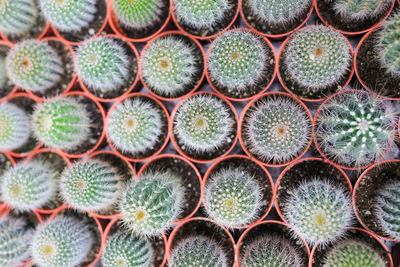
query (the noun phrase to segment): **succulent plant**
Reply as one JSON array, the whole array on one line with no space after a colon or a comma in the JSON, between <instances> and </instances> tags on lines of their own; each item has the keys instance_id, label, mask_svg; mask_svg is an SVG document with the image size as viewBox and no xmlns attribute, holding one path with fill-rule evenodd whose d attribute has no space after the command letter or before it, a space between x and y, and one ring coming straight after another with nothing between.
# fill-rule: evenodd
<instances>
[{"instance_id":1,"label":"succulent plant","mask_svg":"<svg viewBox=\"0 0 400 267\"><path fill-rule=\"evenodd\" d=\"M343 78L350 68L352 63L352 56L348 45L345 38L338 32L329 27L323 26L310 26L295 32L291 37L284 48L284 59L282 63L286 66L289 77L294 80L297 84L310 90L318 91L338 83Z\"/></svg>"},{"instance_id":2,"label":"succulent plant","mask_svg":"<svg viewBox=\"0 0 400 267\"><path fill-rule=\"evenodd\" d=\"M14 104L6 102L0 103L0 150L12 150L21 147L28 139L30 135L30 128L31 128L29 119L25 111Z\"/></svg>"},{"instance_id":3,"label":"succulent plant","mask_svg":"<svg viewBox=\"0 0 400 267\"><path fill-rule=\"evenodd\" d=\"M171 251L170 266L173 267L200 266L228 267L228 260L223 248L215 241L207 237L201 236L195 236L191 237L188 237L180 241L176 247Z\"/></svg>"},{"instance_id":4,"label":"succulent plant","mask_svg":"<svg viewBox=\"0 0 400 267\"><path fill-rule=\"evenodd\" d=\"M64 72L63 65L60 58L54 49L44 41L32 40L28 40L17 44L10 50L6 58L6 66L7 74L11 81L18 86L24 89L33 91L34 92L41 92L54 86L59 82Z\"/></svg>"},{"instance_id":5,"label":"succulent plant","mask_svg":"<svg viewBox=\"0 0 400 267\"><path fill-rule=\"evenodd\" d=\"M111 165L106 162L94 159L87 159L89 160L77 162L66 168L61 175L60 188L62 197L72 206L79 209L97 212L96 211L106 210L116 203L121 191L121 177L119 177L118 172Z\"/></svg>"},{"instance_id":6,"label":"succulent plant","mask_svg":"<svg viewBox=\"0 0 400 267\"><path fill-rule=\"evenodd\" d=\"M133 154L144 152L154 146L159 141L164 124L163 118L160 110L156 103L151 102L142 97L127 98L125 101L116 105L115 109L110 111L107 123L107 129L110 141L118 149L125 152L129 152Z\"/></svg>"},{"instance_id":7,"label":"succulent plant","mask_svg":"<svg viewBox=\"0 0 400 267\"><path fill-rule=\"evenodd\" d=\"M324 260L323 267L351 266L352 267L383 267L387 265L380 255L372 248L362 242L354 240L344 240L334 245L328 252Z\"/></svg>"},{"instance_id":8,"label":"succulent plant","mask_svg":"<svg viewBox=\"0 0 400 267\"><path fill-rule=\"evenodd\" d=\"M363 20L379 16L386 12L390 6L392 2L391 0L331 0L329 1L334 2L334 6L333 6L335 13L339 14L344 17L349 19L358 20Z\"/></svg>"},{"instance_id":9,"label":"succulent plant","mask_svg":"<svg viewBox=\"0 0 400 267\"><path fill-rule=\"evenodd\" d=\"M39 226L35 232L31 242L31 249L34 262L41 267L51 267L55 266L60 267L71 267L76 266L84 261L88 256L92 248L94 242L91 230L89 225L83 221L74 217L66 215L58 215L53 220L45 222L43 225Z\"/></svg>"},{"instance_id":10,"label":"succulent plant","mask_svg":"<svg viewBox=\"0 0 400 267\"><path fill-rule=\"evenodd\" d=\"M265 70L265 64L274 58L269 58L264 48L266 44L260 37L244 29L240 29L226 32L217 37L213 44L209 47L207 61L207 69L210 79L212 79L218 87L224 87L230 90L234 90L245 91L248 87L253 86L263 78Z\"/></svg>"},{"instance_id":11,"label":"succulent plant","mask_svg":"<svg viewBox=\"0 0 400 267\"><path fill-rule=\"evenodd\" d=\"M311 131L311 119L304 108L297 102L289 96L277 95L272 95L269 97L267 96L259 100L247 110L244 120L242 132L242 138L245 139L245 145L250 153L264 162L271 162L280 164L288 162L301 154L307 147L310 141Z\"/></svg>"},{"instance_id":12,"label":"succulent plant","mask_svg":"<svg viewBox=\"0 0 400 267\"><path fill-rule=\"evenodd\" d=\"M29 255L29 244L32 237L32 231L28 229L27 224L24 218L13 218L8 216L6 217L0 218L0 266L19 266L24 261L28 259Z\"/></svg>"},{"instance_id":13,"label":"succulent plant","mask_svg":"<svg viewBox=\"0 0 400 267\"><path fill-rule=\"evenodd\" d=\"M101 258L102 266L107 267L123 266L126 267L150 267L153 255L153 248L151 242L145 238L141 238L121 230L119 230L109 236L103 252Z\"/></svg>"},{"instance_id":14,"label":"succulent plant","mask_svg":"<svg viewBox=\"0 0 400 267\"><path fill-rule=\"evenodd\" d=\"M112 38L106 37L99 37L91 39L77 48L76 55L75 69L77 74L88 87L96 91L111 91L116 89L124 84L128 78L129 74L129 60L123 48L117 41Z\"/></svg>"},{"instance_id":15,"label":"succulent plant","mask_svg":"<svg viewBox=\"0 0 400 267\"><path fill-rule=\"evenodd\" d=\"M287 220L289 224L293 226L295 232L299 234L309 243L313 245L318 242L322 245L332 242L343 236L346 232L347 228L351 226L353 218L351 204L351 199L343 189L333 185L327 180L319 179L315 178L314 180L300 184L285 201L283 208L283 215Z\"/></svg>"},{"instance_id":16,"label":"succulent plant","mask_svg":"<svg viewBox=\"0 0 400 267\"><path fill-rule=\"evenodd\" d=\"M183 207L184 199L183 199L185 191L181 182L181 178L173 172L169 171L155 171L143 173L138 182L133 181L126 187L119 205L119 209L122 217L121 220L126 225L127 229L140 236L158 236L170 228L172 223L178 219Z\"/></svg>"},{"instance_id":17,"label":"succulent plant","mask_svg":"<svg viewBox=\"0 0 400 267\"><path fill-rule=\"evenodd\" d=\"M375 45L378 53L381 64L388 72L396 77L400 77L400 35L399 31L400 27L400 12L396 12L392 17L385 21L384 25L381 31L379 31L378 39Z\"/></svg>"},{"instance_id":18,"label":"succulent plant","mask_svg":"<svg viewBox=\"0 0 400 267\"><path fill-rule=\"evenodd\" d=\"M8 80L6 68L5 61L5 57L4 57L0 55L0 92L3 91L7 84Z\"/></svg>"},{"instance_id":19,"label":"succulent plant","mask_svg":"<svg viewBox=\"0 0 400 267\"><path fill-rule=\"evenodd\" d=\"M392 144L395 136L393 126L396 120L394 111L390 106L386 106L383 100L363 91L350 91L338 94L329 100L321 107L320 112L316 118L315 135L317 142L323 153L337 163L343 165L354 167L358 167L370 164L379 160L388 149L390 144Z\"/></svg>"},{"instance_id":20,"label":"succulent plant","mask_svg":"<svg viewBox=\"0 0 400 267\"><path fill-rule=\"evenodd\" d=\"M27 211L34 210L38 208L41 208L55 197L57 192L57 171L45 162L37 160L31 160L27 162L20 163L13 167L12 167L5 171L0 179L1 199L12 207L20 211Z\"/></svg>"},{"instance_id":21,"label":"succulent plant","mask_svg":"<svg viewBox=\"0 0 400 267\"><path fill-rule=\"evenodd\" d=\"M97 8L96 6L98 2L98 0L54 0L39 0L40 4L41 10L45 18L59 30L67 32L76 32L88 27L94 19Z\"/></svg>"},{"instance_id":22,"label":"succulent plant","mask_svg":"<svg viewBox=\"0 0 400 267\"><path fill-rule=\"evenodd\" d=\"M296 266L298 267L303 266L304 262L301 256L295 247L289 242L283 238L279 236L269 235L262 235L249 243L249 245L245 247L243 252L243 256L241 260L241 266L246 267L292 267Z\"/></svg>"},{"instance_id":23,"label":"succulent plant","mask_svg":"<svg viewBox=\"0 0 400 267\"><path fill-rule=\"evenodd\" d=\"M39 12L34 0L2 0L0 6L0 30L5 34L16 35L20 35L24 34L30 30L34 26L38 16Z\"/></svg>"},{"instance_id":24,"label":"succulent plant","mask_svg":"<svg viewBox=\"0 0 400 267\"><path fill-rule=\"evenodd\" d=\"M71 97L62 97L49 100L36 105L32 118L34 131L37 139L42 142L47 146L58 149L69 150L79 146L88 139L91 124L91 120L84 104Z\"/></svg>"},{"instance_id":25,"label":"succulent plant","mask_svg":"<svg viewBox=\"0 0 400 267\"><path fill-rule=\"evenodd\" d=\"M207 182L204 194L204 201L207 214L215 221L229 228L244 226L254 221L258 216L263 205L262 192L263 189L260 184L249 172L244 169L238 168L230 168L221 170L210 177Z\"/></svg>"}]
</instances>

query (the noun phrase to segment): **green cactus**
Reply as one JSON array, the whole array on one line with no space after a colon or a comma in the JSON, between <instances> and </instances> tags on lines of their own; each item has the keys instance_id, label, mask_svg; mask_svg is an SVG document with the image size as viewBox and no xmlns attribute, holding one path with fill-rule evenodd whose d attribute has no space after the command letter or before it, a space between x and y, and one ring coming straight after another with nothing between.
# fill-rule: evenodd
<instances>
[{"instance_id":1,"label":"green cactus","mask_svg":"<svg viewBox=\"0 0 400 267\"><path fill-rule=\"evenodd\" d=\"M0 104L0 150L11 150L16 149L22 146L29 139L30 133L30 128L31 128L29 119L25 111L14 104L5 102Z\"/></svg>"},{"instance_id":2,"label":"green cactus","mask_svg":"<svg viewBox=\"0 0 400 267\"><path fill-rule=\"evenodd\" d=\"M4 90L7 85L8 81L7 72L6 70L5 59L4 57L0 55L0 92Z\"/></svg>"},{"instance_id":3,"label":"green cactus","mask_svg":"<svg viewBox=\"0 0 400 267\"><path fill-rule=\"evenodd\" d=\"M334 6L333 8L336 14L339 14L347 19L359 20L363 20L380 16L384 14L384 13L388 11L388 7L392 4L392 0L329 0L334 2Z\"/></svg>"},{"instance_id":4,"label":"green cactus","mask_svg":"<svg viewBox=\"0 0 400 267\"><path fill-rule=\"evenodd\" d=\"M22 35L29 31L35 24L39 15L39 11L36 5L34 0L2 0L0 3L0 29L4 34L17 35Z\"/></svg>"}]
</instances>

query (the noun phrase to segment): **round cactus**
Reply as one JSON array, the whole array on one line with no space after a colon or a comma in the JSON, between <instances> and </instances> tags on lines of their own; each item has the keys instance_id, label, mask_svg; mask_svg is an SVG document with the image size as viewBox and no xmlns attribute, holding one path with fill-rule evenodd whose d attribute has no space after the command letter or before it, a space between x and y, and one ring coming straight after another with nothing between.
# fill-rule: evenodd
<instances>
[{"instance_id":1,"label":"round cactus","mask_svg":"<svg viewBox=\"0 0 400 267\"><path fill-rule=\"evenodd\" d=\"M392 0L334 0L334 9L335 13L339 14L347 19L359 20L363 20L379 16L383 14L388 11L388 7L392 4Z\"/></svg>"},{"instance_id":2,"label":"round cactus","mask_svg":"<svg viewBox=\"0 0 400 267\"><path fill-rule=\"evenodd\" d=\"M296 101L289 96L277 95L273 95L269 97L267 96L256 102L255 105L250 107L246 113L243 125L242 137L244 141L245 146L251 154L264 162L271 162L275 164L280 164L288 162L301 154L306 148L310 142L311 130L311 119L304 108Z\"/></svg>"},{"instance_id":3,"label":"round cactus","mask_svg":"<svg viewBox=\"0 0 400 267\"><path fill-rule=\"evenodd\" d=\"M55 266L60 267L70 267L77 266L87 258L93 246L93 238L90 226L75 217L69 216L59 215L52 220L47 222L40 226L38 228L35 232L31 244L32 257L35 263L42 267L51 267Z\"/></svg>"},{"instance_id":4,"label":"round cactus","mask_svg":"<svg viewBox=\"0 0 400 267\"><path fill-rule=\"evenodd\" d=\"M7 85L8 80L6 68L5 62L5 58L4 57L0 55L0 92L3 91L4 91L4 89Z\"/></svg>"},{"instance_id":5,"label":"round cactus","mask_svg":"<svg viewBox=\"0 0 400 267\"><path fill-rule=\"evenodd\" d=\"M145 238L141 238L123 231L119 230L109 236L103 252L101 258L102 266L107 267L123 266L126 267L150 267L153 255L153 248L151 242Z\"/></svg>"},{"instance_id":6,"label":"round cactus","mask_svg":"<svg viewBox=\"0 0 400 267\"><path fill-rule=\"evenodd\" d=\"M15 105L11 103L2 103L0 106L0 150L12 150L21 147L28 139L30 135L30 122L28 117L24 110Z\"/></svg>"},{"instance_id":7,"label":"round cactus","mask_svg":"<svg viewBox=\"0 0 400 267\"><path fill-rule=\"evenodd\" d=\"M87 28L94 19L97 9L96 5L97 5L98 0L55 0L42 0L38 2L40 2L41 10L45 18L51 23L59 30L69 32L79 31L85 28Z\"/></svg>"},{"instance_id":8,"label":"round cactus","mask_svg":"<svg viewBox=\"0 0 400 267\"><path fill-rule=\"evenodd\" d=\"M207 237L199 236L195 236L186 238L179 242L177 246L171 251L170 266L173 267L200 266L209 266L228 267L227 258L225 254L224 249L218 243L211 239Z\"/></svg>"},{"instance_id":9,"label":"round cactus","mask_svg":"<svg viewBox=\"0 0 400 267\"><path fill-rule=\"evenodd\" d=\"M78 75L87 86L92 89L98 91L111 91L116 89L124 84L128 78L129 74L129 60L123 48L117 41L112 38L104 37L100 37L98 38L94 38L85 43L77 48L75 68Z\"/></svg>"},{"instance_id":10,"label":"round cactus","mask_svg":"<svg viewBox=\"0 0 400 267\"><path fill-rule=\"evenodd\" d=\"M169 171L156 172L143 174L138 182L133 182L126 187L119 205L119 209L122 217L121 219L128 229L134 233L141 236L155 236L160 235L171 227L173 222L177 220L183 207L183 199L185 191L181 183L181 178L174 173Z\"/></svg>"},{"instance_id":11,"label":"round cactus","mask_svg":"<svg viewBox=\"0 0 400 267\"><path fill-rule=\"evenodd\" d=\"M34 131L37 139L42 142L47 146L58 149L69 150L77 147L88 140L89 131L91 125L91 121L85 105L73 98L64 97L46 101L37 105L32 118Z\"/></svg>"},{"instance_id":12,"label":"round cactus","mask_svg":"<svg viewBox=\"0 0 400 267\"><path fill-rule=\"evenodd\" d=\"M396 14L386 21L383 28L379 33L378 40L376 44L376 49L378 53L381 64L388 72L396 77L400 77L400 35L399 31L400 27L400 13L396 13Z\"/></svg>"},{"instance_id":13,"label":"round cactus","mask_svg":"<svg viewBox=\"0 0 400 267\"><path fill-rule=\"evenodd\" d=\"M326 181L316 179L312 181L304 183L294 190L292 194L285 202L283 208L283 215L287 220L289 224L293 226L295 232L299 233L307 242L313 245L318 242L322 245L336 240L344 235L347 229L352 223L352 218L351 199L344 190L336 187Z\"/></svg>"},{"instance_id":14,"label":"round cactus","mask_svg":"<svg viewBox=\"0 0 400 267\"><path fill-rule=\"evenodd\" d=\"M99 160L90 159L88 160L75 163L65 169L61 176L60 189L62 197L72 206L79 209L93 211L95 212L108 209L114 204L115 204L120 194L121 186L121 178L113 167L107 163Z\"/></svg>"},{"instance_id":15,"label":"round cactus","mask_svg":"<svg viewBox=\"0 0 400 267\"><path fill-rule=\"evenodd\" d=\"M262 188L258 181L249 173L246 170L238 168L228 168L220 171L209 178L206 184L204 195L204 201L208 215L217 222L230 228L244 226L254 221L258 216L263 205L262 194Z\"/></svg>"},{"instance_id":16,"label":"round cactus","mask_svg":"<svg viewBox=\"0 0 400 267\"><path fill-rule=\"evenodd\" d=\"M5 171L0 179L1 179L0 185L2 200L12 207L20 211L25 211L34 210L42 207L50 201L55 198L57 191L57 171L44 162L37 160L31 160L31 161L18 164Z\"/></svg>"},{"instance_id":17,"label":"round cactus","mask_svg":"<svg viewBox=\"0 0 400 267\"><path fill-rule=\"evenodd\" d=\"M338 164L354 167L359 167L370 164L379 160L388 149L390 144L392 144L395 137L393 126L396 119L394 111L388 106L381 99L362 91L352 91L341 93L328 100L321 108L316 120L315 135L318 144L324 154Z\"/></svg>"},{"instance_id":18,"label":"round cactus","mask_svg":"<svg viewBox=\"0 0 400 267\"><path fill-rule=\"evenodd\" d=\"M64 72L63 66L60 58L54 49L44 41L32 40L28 40L17 44L11 49L6 58L6 68L8 76L12 82L21 88L35 92L42 92L56 85L60 80Z\"/></svg>"},{"instance_id":19,"label":"round cactus","mask_svg":"<svg viewBox=\"0 0 400 267\"><path fill-rule=\"evenodd\" d=\"M0 6L0 29L4 34L17 35L21 35L27 32L34 26L36 21L39 14L38 9L36 5L34 0L2 0Z\"/></svg>"}]
</instances>

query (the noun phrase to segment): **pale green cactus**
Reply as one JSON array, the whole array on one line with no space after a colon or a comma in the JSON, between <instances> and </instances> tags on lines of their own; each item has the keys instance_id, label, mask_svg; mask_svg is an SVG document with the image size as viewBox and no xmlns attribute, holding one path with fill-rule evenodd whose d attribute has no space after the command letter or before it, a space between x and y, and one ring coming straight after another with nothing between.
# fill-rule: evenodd
<instances>
[{"instance_id":1,"label":"pale green cactus","mask_svg":"<svg viewBox=\"0 0 400 267\"><path fill-rule=\"evenodd\" d=\"M334 2L334 11L347 19L360 20L377 17L383 14L388 11L388 7L392 4L392 0L329 0Z\"/></svg>"},{"instance_id":2,"label":"pale green cactus","mask_svg":"<svg viewBox=\"0 0 400 267\"><path fill-rule=\"evenodd\" d=\"M4 34L13 35L22 35L29 31L35 24L39 15L39 11L34 0L2 0L0 3L0 29Z\"/></svg>"},{"instance_id":3,"label":"pale green cactus","mask_svg":"<svg viewBox=\"0 0 400 267\"><path fill-rule=\"evenodd\" d=\"M29 119L25 111L14 104L5 102L0 105L0 150L11 150L16 149L20 147L28 141L31 131L31 127Z\"/></svg>"}]
</instances>

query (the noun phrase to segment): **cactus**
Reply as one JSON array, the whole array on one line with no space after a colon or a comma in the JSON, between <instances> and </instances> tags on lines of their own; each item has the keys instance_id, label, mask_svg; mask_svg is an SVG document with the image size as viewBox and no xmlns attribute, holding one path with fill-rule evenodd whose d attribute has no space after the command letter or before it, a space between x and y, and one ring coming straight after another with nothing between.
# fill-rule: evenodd
<instances>
[{"instance_id":1,"label":"cactus","mask_svg":"<svg viewBox=\"0 0 400 267\"><path fill-rule=\"evenodd\" d=\"M391 238L400 240L400 181L396 181L388 184L378 191L377 195L375 198L375 203L376 215L383 231Z\"/></svg>"},{"instance_id":2,"label":"cactus","mask_svg":"<svg viewBox=\"0 0 400 267\"><path fill-rule=\"evenodd\" d=\"M91 124L91 119L89 118L89 114L86 110L86 106L74 98L60 97L60 98L49 100L39 104L36 107L32 117L34 131L36 138L47 146L58 149L67 150L73 149L79 146L88 139Z\"/></svg>"},{"instance_id":3,"label":"cactus","mask_svg":"<svg viewBox=\"0 0 400 267\"><path fill-rule=\"evenodd\" d=\"M262 191L263 189L257 180L246 170L239 168L227 168L229 169L224 169L211 176L207 182L204 195L204 201L208 215L217 222L229 228L244 226L254 221L261 214L259 214L264 204L262 198Z\"/></svg>"},{"instance_id":4,"label":"cactus","mask_svg":"<svg viewBox=\"0 0 400 267\"><path fill-rule=\"evenodd\" d=\"M299 267L304 265L304 262L301 256L295 247L283 238L278 236L263 235L250 242L250 244L244 248L243 255L241 262L241 266L246 267L290 267L294 266Z\"/></svg>"},{"instance_id":5,"label":"cactus","mask_svg":"<svg viewBox=\"0 0 400 267\"><path fill-rule=\"evenodd\" d=\"M288 96L276 95L270 97L266 97L256 102L254 106L250 107L246 114L242 137L246 142L247 148L252 155L265 162L272 162L276 164L280 164L288 162L301 154L306 148L310 141L311 131L311 120L306 111L300 104Z\"/></svg>"},{"instance_id":6,"label":"cactus","mask_svg":"<svg viewBox=\"0 0 400 267\"><path fill-rule=\"evenodd\" d=\"M11 150L16 149L22 146L28 139L30 135L30 122L28 117L24 110L20 108L14 104L5 102L0 104L0 150Z\"/></svg>"},{"instance_id":7,"label":"cactus","mask_svg":"<svg viewBox=\"0 0 400 267\"><path fill-rule=\"evenodd\" d=\"M2 0L0 4L0 29L4 34L17 35L22 35L29 31L35 24L39 15L39 12L34 0Z\"/></svg>"},{"instance_id":8,"label":"cactus","mask_svg":"<svg viewBox=\"0 0 400 267\"><path fill-rule=\"evenodd\" d=\"M94 20L97 9L98 0L54 0L41 0L40 3L41 10L45 18L59 30L67 32L74 32L79 31L85 28L89 27L90 23Z\"/></svg>"},{"instance_id":9,"label":"cactus","mask_svg":"<svg viewBox=\"0 0 400 267\"><path fill-rule=\"evenodd\" d=\"M333 8L336 14L340 14L342 16L347 19L358 20L362 21L363 20L372 18L377 17L382 15L388 11L388 7L392 4L392 0L329 0L334 2Z\"/></svg>"},{"instance_id":10,"label":"cactus","mask_svg":"<svg viewBox=\"0 0 400 267\"><path fill-rule=\"evenodd\" d=\"M27 223L24 218L18 218L4 217L0 219L0 266L20 266L24 261L28 259L29 255L29 244L32 237L32 231L27 228Z\"/></svg>"},{"instance_id":11,"label":"cactus","mask_svg":"<svg viewBox=\"0 0 400 267\"><path fill-rule=\"evenodd\" d=\"M173 267L200 266L228 267L227 257L224 251L223 247L213 240L207 237L201 236L194 236L192 237L188 237L180 241L176 247L171 251L170 266Z\"/></svg>"},{"instance_id":12,"label":"cactus","mask_svg":"<svg viewBox=\"0 0 400 267\"><path fill-rule=\"evenodd\" d=\"M162 130L164 123L161 112L155 103L148 101L141 97L136 97L127 99L123 102L116 105L115 109L109 112L109 117L107 123L107 129L110 141L117 149L135 154L143 152L154 147L159 140L162 134Z\"/></svg>"},{"instance_id":13,"label":"cactus","mask_svg":"<svg viewBox=\"0 0 400 267\"><path fill-rule=\"evenodd\" d=\"M150 241L125 232L120 230L119 230L109 236L103 252L101 258L102 266L107 267L123 266L126 267L150 267L153 256L153 249L152 245Z\"/></svg>"},{"instance_id":14,"label":"cactus","mask_svg":"<svg viewBox=\"0 0 400 267\"><path fill-rule=\"evenodd\" d=\"M268 57L264 47L266 44L262 39L253 33L243 29L241 29L226 32L217 37L213 43L209 48L207 62L208 60L207 69L210 78L215 82L218 87L224 87L230 90L235 90L244 91L249 87L253 86L262 79L265 71L265 63L275 59Z\"/></svg>"},{"instance_id":15,"label":"cactus","mask_svg":"<svg viewBox=\"0 0 400 267\"><path fill-rule=\"evenodd\" d=\"M41 208L56 197L57 189L57 171L45 162L37 160L30 160L32 161L20 163L4 172L1 178L1 194L2 200L12 207L20 211L29 211Z\"/></svg>"},{"instance_id":16,"label":"cactus","mask_svg":"<svg viewBox=\"0 0 400 267\"><path fill-rule=\"evenodd\" d=\"M72 216L58 215L53 220L46 222L35 231L31 244L32 257L35 263L41 267L51 267L55 266L60 267L70 267L77 266L87 258L94 244L93 235L88 224Z\"/></svg>"},{"instance_id":17,"label":"cactus","mask_svg":"<svg viewBox=\"0 0 400 267\"><path fill-rule=\"evenodd\" d=\"M315 136L322 152L338 164L354 167L359 167L370 164L379 160L385 153L393 142L395 135L393 127L396 120L395 114L390 106L386 106L383 100L363 91L351 91L341 93L335 96L323 105L316 119Z\"/></svg>"},{"instance_id":18,"label":"cactus","mask_svg":"<svg viewBox=\"0 0 400 267\"><path fill-rule=\"evenodd\" d=\"M142 52L141 61L141 69L143 80L153 91L159 95L171 97L175 97L183 92L195 82L196 77L195 75L202 72L196 61L196 52L199 48L191 43L189 44L182 39L179 35L167 35L156 39L151 42L146 50Z\"/></svg>"},{"instance_id":19,"label":"cactus","mask_svg":"<svg viewBox=\"0 0 400 267\"><path fill-rule=\"evenodd\" d=\"M23 89L30 90L34 92L42 92L56 85L60 80L64 72L63 65L60 58L54 49L44 41L32 40L28 40L17 44L11 49L6 58L6 68L8 76L12 82Z\"/></svg>"},{"instance_id":20,"label":"cactus","mask_svg":"<svg viewBox=\"0 0 400 267\"><path fill-rule=\"evenodd\" d=\"M351 199L345 191L340 188L334 186L326 180L316 179L299 185L288 198L285 202L283 209L283 215L287 220L289 224L293 226L295 232L299 233L309 244L314 245L317 241L322 245L332 242L343 236L347 230L346 228L351 226L353 220L351 205Z\"/></svg>"},{"instance_id":21,"label":"cactus","mask_svg":"<svg viewBox=\"0 0 400 267\"><path fill-rule=\"evenodd\" d=\"M386 69L388 73L393 75L398 78L400 78L400 35L399 31L400 27L400 13L398 12L390 18L384 23L384 27L378 33L378 39L375 45L379 60L382 67Z\"/></svg>"},{"instance_id":22,"label":"cactus","mask_svg":"<svg viewBox=\"0 0 400 267\"><path fill-rule=\"evenodd\" d=\"M353 240L344 240L334 245L327 253L325 257L323 267L351 266L352 267L383 267L387 266L387 265L378 252L372 248L362 242Z\"/></svg>"},{"instance_id":23,"label":"cactus","mask_svg":"<svg viewBox=\"0 0 400 267\"><path fill-rule=\"evenodd\" d=\"M4 57L0 55L0 92L4 90L7 85L8 81L7 72L6 70L5 59Z\"/></svg>"},{"instance_id":24,"label":"cactus","mask_svg":"<svg viewBox=\"0 0 400 267\"><path fill-rule=\"evenodd\" d=\"M348 71L352 63L352 56L348 45L345 38L337 31L325 26L310 26L294 33L287 43L284 49L284 58L283 63L286 67L289 75L297 84L310 90L318 91L330 86L334 85L342 79Z\"/></svg>"},{"instance_id":25,"label":"cactus","mask_svg":"<svg viewBox=\"0 0 400 267\"><path fill-rule=\"evenodd\" d=\"M178 219L183 207L184 199L183 199L185 191L181 182L181 177L170 171L156 171L143 174L138 182L132 182L126 187L119 205L119 209L122 217L121 219L128 229L134 233L141 236L158 236L170 228L172 223Z\"/></svg>"},{"instance_id":26,"label":"cactus","mask_svg":"<svg viewBox=\"0 0 400 267\"><path fill-rule=\"evenodd\" d=\"M77 74L88 87L96 91L112 91L123 85L127 81L129 74L129 60L123 48L117 41L112 38L104 37L100 37L98 38L93 38L77 48L76 55L75 69Z\"/></svg>"},{"instance_id":27,"label":"cactus","mask_svg":"<svg viewBox=\"0 0 400 267\"><path fill-rule=\"evenodd\" d=\"M179 141L188 150L199 152L208 152L213 150L230 140L229 136L234 131L233 126L235 122L230 112L228 105L224 103L221 99L213 95L207 94L197 94L183 101L175 113L174 124L174 133Z\"/></svg>"}]
</instances>

